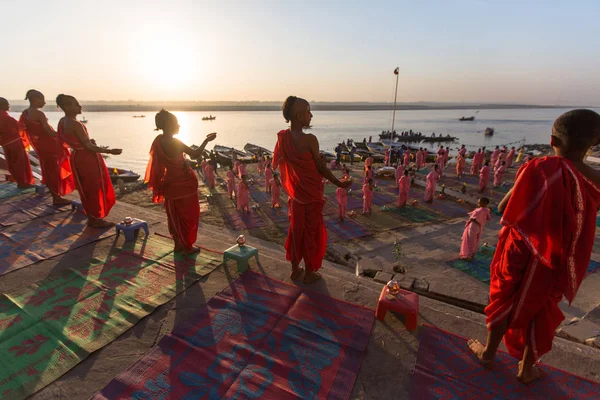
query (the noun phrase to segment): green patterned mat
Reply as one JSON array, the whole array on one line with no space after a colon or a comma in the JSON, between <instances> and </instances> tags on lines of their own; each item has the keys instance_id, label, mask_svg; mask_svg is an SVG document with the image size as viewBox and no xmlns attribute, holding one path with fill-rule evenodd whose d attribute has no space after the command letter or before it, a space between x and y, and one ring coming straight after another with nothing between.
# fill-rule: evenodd
<instances>
[{"instance_id":1,"label":"green patterned mat","mask_svg":"<svg viewBox=\"0 0 600 400\"><path fill-rule=\"evenodd\" d=\"M458 259L453 260L447 263L452 267L464 272L482 282L489 284L490 282L490 267L496 247L494 246L482 246L475 254L472 261L469 261Z\"/></svg>"},{"instance_id":2,"label":"green patterned mat","mask_svg":"<svg viewBox=\"0 0 600 400\"><path fill-rule=\"evenodd\" d=\"M408 205L408 204L402 208L394 207L387 209L392 215L401 217L417 223L427 222L442 219L442 216L426 209L416 206Z\"/></svg>"},{"instance_id":3,"label":"green patterned mat","mask_svg":"<svg viewBox=\"0 0 600 400\"><path fill-rule=\"evenodd\" d=\"M196 255L185 257L172 254L172 243L151 237L110 253L103 260L94 258L88 264L83 263L31 285L17 293L5 294L0 297L0 391L0 398L21 399L34 393L55 380L75 366L90 354L111 342L159 306L169 301L184 289L221 264L221 254L205 250Z\"/></svg>"}]
</instances>

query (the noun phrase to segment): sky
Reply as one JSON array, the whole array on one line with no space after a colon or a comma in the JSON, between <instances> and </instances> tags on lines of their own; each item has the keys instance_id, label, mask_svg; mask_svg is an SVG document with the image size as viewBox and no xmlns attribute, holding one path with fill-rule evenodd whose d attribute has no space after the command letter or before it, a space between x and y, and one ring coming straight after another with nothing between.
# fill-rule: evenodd
<instances>
[{"instance_id":1,"label":"sky","mask_svg":"<svg viewBox=\"0 0 600 400\"><path fill-rule=\"evenodd\" d=\"M0 68L0 96L12 99L22 99L29 88L40 89L50 100L60 93L68 93L84 100L191 101L279 101L292 94L314 101L358 101L393 102L395 82L394 68L399 67L398 102L473 102L600 106L599 0L560 1L548 0L456 1L355 1L221 0L215 1L189 0L76 0L2 0L0 23L4 51Z\"/></svg>"}]
</instances>

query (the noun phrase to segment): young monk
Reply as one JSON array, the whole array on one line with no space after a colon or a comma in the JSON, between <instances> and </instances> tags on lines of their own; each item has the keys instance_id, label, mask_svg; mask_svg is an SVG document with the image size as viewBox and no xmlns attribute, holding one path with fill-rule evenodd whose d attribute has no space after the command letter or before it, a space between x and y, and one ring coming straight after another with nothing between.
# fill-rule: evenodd
<instances>
[{"instance_id":1,"label":"young monk","mask_svg":"<svg viewBox=\"0 0 600 400\"><path fill-rule=\"evenodd\" d=\"M167 215L169 232L174 241L174 251L188 254L200 251L198 247L194 245L196 241L200 212L198 194L198 180L193 170L186 161L184 153L189 155L193 159L200 158L207 144L216 138L216 133L209 134L201 145L195 151L174 137L179 133L180 126L175 115L163 109L155 115L156 130L161 130L162 134L157 135L152 144L150 151L150 158L146 169L145 180L148 184L148 189L152 190L152 201L157 204L164 203ZM206 167L212 169L212 164Z\"/></svg>"},{"instance_id":2,"label":"young monk","mask_svg":"<svg viewBox=\"0 0 600 400\"><path fill-rule=\"evenodd\" d=\"M235 153L234 152L233 170L236 176L236 177L240 178L241 177L240 172L240 165L242 165L240 161L236 158Z\"/></svg>"},{"instance_id":3,"label":"young monk","mask_svg":"<svg viewBox=\"0 0 600 400\"><path fill-rule=\"evenodd\" d=\"M344 223L346 213L347 203L347 188L338 187L336 190L336 199L338 203L338 212L339 220Z\"/></svg>"},{"instance_id":4,"label":"young monk","mask_svg":"<svg viewBox=\"0 0 600 400\"><path fill-rule=\"evenodd\" d=\"M408 147L404 153L404 165L407 169L410 163L411 157L411 153L409 148Z\"/></svg>"},{"instance_id":5,"label":"young monk","mask_svg":"<svg viewBox=\"0 0 600 400\"><path fill-rule=\"evenodd\" d=\"M438 170L438 179L443 175L443 171L445 163L445 152L443 149L443 145L438 153L438 156L436 160L436 164L438 167L437 172Z\"/></svg>"},{"instance_id":6,"label":"young monk","mask_svg":"<svg viewBox=\"0 0 600 400\"><path fill-rule=\"evenodd\" d=\"M389 149L385 149L384 154L384 162L385 166L389 166L390 164L390 151Z\"/></svg>"},{"instance_id":7,"label":"young monk","mask_svg":"<svg viewBox=\"0 0 600 400\"><path fill-rule=\"evenodd\" d=\"M439 180L440 176L439 172L440 168L439 169L439 164L434 164L432 171L428 174L426 178L427 184L424 196L424 201L427 203L432 203L434 198L437 181Z\"/></svg>"},{"instance_id":8,"label":"young monk","mask_svg":"<svg viewBox=\"0 0 600 400\"><path fill-rule=\"evenodd\" d=\"M30 143L36 152L39 161L42 174L42 183L46 185L52 195L54 205L61 205L70 204L70 201L61 197L72 192L75 188L75 184L69 160L69 151L67 146L61 141L56 132L49 124L46 116L41 110L46 103L44 95L40 92L36 90L29 90L26 95L25 99L29 101L30 107L22 112L19 122L20 126L26 133Z\"/></svg>"},{"instance_id":9,"label":"young monk","mask_svg":"<svg viewBox=\"0 0 600 400\"><path fill-rule=\"evenodd\" d=\"M574 299L588 267L594 242L597 210L600 205L600 173L582 162L587 150L592 146L600 143L600 115L590 110L578 109L563 114L554 122L550 143L556 155L533 160L519 168L514 186L497 207L503 214L499 242L491 265L490 302L485 311L487 319L488 335L485 346L476 340L469 340L468 345L484 366L491 367L498 347L503 337L510 354L519 360L517 378L521 383L528 384L544 375L534 362L551 350L555 330L565 317L558 306L564 295L570 304Z\"/></svg>"},{"instance_id":10,"label":"young monk","mask_svg":"<svg viewBox=\"0 0 600 400\"><path fill-rule=\"evenodd\" d=\"M408 170L405 170L403 175L398 182L399 188L398 207L404 207L407 203L409 191L411 184Z\"/></svg>"},{"instance_id":11,"label":"young monk","mask_svg":"<svg viewBox=\"0 0 600 400\"><path fill-rule=\"evenodd\" d=\"M470 173L474 176L475 176L479 175L484 159L484 154L480 148L478 151L473 157Z\"/></svg>"},{"instance_id":12,"label":"young monk","mask_svg":"<svg viewBox=\"0 0 600 400\"><path fill-rule=\"evenodd\" d=\"M458 153L458 154L464 158L465 156L466 158L466 154L467 150L465 146L466 145L462 145Z\"/></svg>"},{"instance_id":13,"label":"young monk","mask_svg":"<svg viewBox=\"0 0 600 400\"><path fill-rule=\"evenodd\" d=\"M471 260L479 248L479 244L482 232L486 222L491 220L490 208L488 208L489 202L489 198L483 197L478 200L478 208L469 213L470 218L466 223L462 238L462 241L460 251L460 258L466 260Z\"/></svg>"},{"instance_id":14,"label":"young monk","mask_svg":"<svg viewBox=\"0 0 600 400\"><path fill-rule=\"evenodd\" d=\"M496 146L491 156L491 163L492 167L495 167L496 164L501 151L500 150L499 146Z\"/></svg>"},{"instance_id":15,"label":"young monk","mask_svg":"<svg viewBox=\"0 0 600 400\"><path fill-rule=\"evenodd\" d=\"M456 171L458 179L459 178L460 178L464 175L465 163L465 158L459 153L457 156Z\"/></svg>"},{"instance_id":16,"label":"young monk","mask_svg":"<svg viewBox=\"0 0 600 400\"><path fill-rule=\"evenodd\" d=\"M495 164L494 165L494 170L499 169L502 164L506 162L505 161L507 154L505 150L503 149L502 149Z\"/></svg>"},{"instance_id":17,"label":"young monk","mask_svg":"<svg viewBox=\"0 0 600 400\"><path fill-rule=\"evenodd\" d=\"M250 213L249 198L249 185L247 179L247 175L242 175L240 181L238 185L237 198L236 196L237 202L237 208L238 212L246 213Z\"/></svg>"},{"instance_id":18,"label":"young monk","mask_svg":"<svg viewBox=\"0 0 600 400\"><path fill-rule=\"evenodd\" d=\"M363 210L362 215L371 215L372 211L372 206L373 196L374 190L373 179L368 179L367 183L363 184Z\"/></svg>"},{"instance_id":19,"label":"young monk","mask_svg":"<svg viewBox=\"0 0 600 400\"><path fill-rule=\"evenodd\" d=\"M367 183L369 179L373 180L373 173L372 166L370 165L366 167L364 178L364 183Z\"/></svg>"},{"instance_id":20,"label":"young monk","mask_svg":"<svg viewBox=\"0 0 600 400\"><path fill-rule=\"evenodd\" d=\"M264 175L265 164L265 160L262 154L262 151L259 151L259 154L257 160L257 167L259 174L260 175Z\"/></svg>"},{"instance_id":21,"label":"young monk","mask_svg":"<svg viewBox=\"0 0 600 400\"><path fill-rule=\"evenodd\" d=\"M266 193L271 193L271 187L270 182L273 177L273 171L270 164L266 164L264 173L265 177L266 191Z\"/></svg>"},{"instance_id":22,"label":"young monk","mask_svg":"<svg viewBox=\"0 0 600 400\"><path fill-rule=\"evenodd\" d=\"M423 148L423 162L422 167L424 167L427 162L427 160L428 152L426 148Z\"/></svg>"},{"instance_id":23,"label":"young monk","mask_svg":"<svg viewBox=\"0 0 600 400\"><path fill-rule=\"evenodd\" d=\"M365 170L366 171L368 167L372 166L373 162L373 158L370 156L365 159L364 171Z\"/></svg>"},{"instance_id":24,"label":"young monk","mask_svg":"<svg viewBox=\"0 0 600 400\"><path fill-rule=\"evenodd\" d=\"M494 175L494 187L497 187L501 185L506 169L506 162L502 161L501 165L495 170Z\"/></svg>"},{"instance_id":25,"label":"young monk","mask_svg":"<svg viewBox=\"0 0 600 400\"><path fill-rule=\"evenodd\" d=\"M404 166L399 162L395 170L395 181L398 187L399 187L399 183L400 179L403 175L405 170Z\"/></svg>"},{"instance_id":26,"label":"young monk","mask_svg":"<svg viewBox=\"0 0 600 400\"><path fill-rule=\"evenodd\" d=\"M206 178L208 186L210 189L214 189L216 184L215 179L215 172L211 163L207 163L206 168Z\"/></svg>"},{"instance_id":27,"label":"young monk","mask_svg":"<svg viewBox=\"0 0 600 400\"><path fill-rule=\"evenodd\" d=\"M246 166L244 163L240 163L238 167L238 169L240 180L242 176L248 176Z\"/></svg>"},{"instance_id":28,"label":"young monk","mask_svg":"<svg viewBox=\"0 0 600 400\"><path fill-rule=\"evenodd\" d=\"M416 154L416 161L415 159L416 165L416 169L419 170L424 166L424 156L422 147L421 149L420 147Z\"/></svg>"},{"instance_id":29,"label":"young monk","mask_svg":"<svg viewBox=\"0 0 600 400\"><path fill-rule=\"evenodd\" d=\"M479 189L480 193L483 193L486 188L489 181L491 171L490 170L489 163L490 162L486 161L483 167L480 171L479 178Z\"/></svg>"},{"instance_id":30,"label":"young monk","mask_svg":"<svg viewBox=\"0 0 600 400\"><path fill-rule=\"evenodd\" d=\"M2 146L11 177L17 184L18 188L23 189L32 187L34 183L34 179L23 139L20 133L18 121L9 115L10 105L6 99L0 97L0 145Z\"/></svg>"},{"instance_id":31,"label":"young monk","mask_svg":"<svg viewBox=\"0 0 600 400\"><path fill-rule=\"evenodd\" d=\"M282 108L284 119L291 124L290 128L279 132L273 158L273 167L280 170L282 184L289 197L289 202L290 225L285 245L287 259L292 263L291 279L297 279L301 277L300 261L304 259L306 270L304 274L304 283L313 283L322 278L317 271L321 267L326 248L327 236L323 218L324 192L323 178L327 179L338 187L350 187L351 181L342 182L337 179L326 166L319 153L319 143L315 135L303 133L303 128L309 126L312 118L309 104L306 100L290 95L283 104Z\"/></svg>"},{"instance_id":32,"label":"young monk","mask_svg":"<svg viewBox=\"0 0 600 400\"><path fill-rule=\"evenodd\" d=\"M233 166L231 164L226 174L226 177L227 189L230 200L233 200L233 197L235 193L235 174L233 170Z\"/></svg>"},{"instance_id":33,"label":"young monk","mask_svg":"<svg viewBox=\"0 0 600 400\"><path fill-rule=\"evenodd\" d=\"M517 154L516 161L518 163L520 163L523 158L524 154L524 149L525 148L521 147L518 152Z\"/></svg>"},{"instance_id":34,"label":"young monk","mask_svg":"<svg viewBox=\"0 0 600 400\"><path fill-rule=\"evenodd\" d=\"M279 208L280 206L281 184L278 173L275 173L270 181L271 191L272 207L275 208Z\"/></svg>"},{"instance_id":35,"label":"young monk","mask_svg":"<svg viewBox=\"0 0 600 400\"><path fill-rule=\"evenodd\" d=\"M82 107L73 96L61 94L56 99L57 105L64 111L65 115L58 123L58 134L61 140L71 148L70 162L74 176L75 184L80 196L82 205L88 217L88 226L102 228L114 226L114 223L110 223L104 220L116 202L114 191L107 168L101 154L119 155L123 151L119 149L112 149L96 145L95 139L90 139L86 126L76 119L77 115L81 114Z\"/></svg>"},{"instance_id":36,"label":"young monk","mask_svg":"<svg viewBox=\"0 0 600 400\"><path fill-rule=\"evenodd\" d=\"M511 147L511 149L507 156L505 160L507 164L507 168L510 168L512 165L514 160L515 154L515 147Z\"/></svg>"}]
</instances>

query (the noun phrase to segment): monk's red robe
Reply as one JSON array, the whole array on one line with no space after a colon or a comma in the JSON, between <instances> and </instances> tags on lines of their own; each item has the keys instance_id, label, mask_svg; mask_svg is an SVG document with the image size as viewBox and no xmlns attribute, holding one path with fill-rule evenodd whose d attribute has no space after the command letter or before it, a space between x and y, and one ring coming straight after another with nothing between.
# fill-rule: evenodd
<instances>
[{"instance_id":1,"label":"monk's red robe","mask_svg":"<svg viewBox=\"0 0 600 400\"><path fill-rule=\"evenodd\" d=\"M8 170L13 180L20 186L30 185L34 184L34 179L31 168L28 155L25 149L27 143L22 138L19 127L18 121L9 115L8 111L0 111L0 145L2 146L8 167Z\"/></svg>"},{"instance_id":2,"label":"monk's red robe","mask_svg":"<svg viewBox=\"0 0 600 400\"><path fill-rule=\"evenodd\" d=\"M489 330L508 318L509 327L504 339L510 354L521 359L529 336L535 360L551 350L555 330L565 317L558 306L563 296L572 302L588 268L595 235L597 209L600 204L600 189L584 176L566 159L559 157L546 157L532 161L519 169L512 194L503 215L499 241L491 266L490 303L485 310Z\"/></svg>"},{"instance_id":3,"label":"monk's red robe","mask_svg":"<svg viewBox=\"0 0 600 400\"><path fill-rule=\"evenodd\" d=\"M181 250L190 250L196 241L200 214L198 191L198 180L193 170L186 161L182 153L176 157L170 157L164 151L160 142L162 135L158 135L153 142L150 152L150 158L146 169L145 180L148 184L148 188L152 191L152 201L158 204L164 201L164 205L167 213L169 231L177 247L181 247Z\"/></svg>"},{"instance_id":4,"label":"monk's red robe","mask_svg":"<svg viewBox=\"0 0 600 400\"><path fill-rule=\"evenodd\" d=\"M278 140L274 151L273 162L273 169L279 168L281 175L281 181L286 192L289 196L289 210L290 224L285 245L287 260L295 263L304 260L305 266L308 270L316 271L321 267L326 248L327 234L323 219L324 187L322 176L318 173L317 165L310 152L298 153L293 143L289 129L278 132Z\"/></svg>"},{"instance_id":5,"label":"monk's red robe","mask_svg":"<svg viewBox=\"0 0 600 400\"><path fill-rule=\"evenodd\" d=\"M59 196L63 196L72 192L75 188L75 183L69 159L70 154L67 146L58 136L52 137L47 133L41 123L29 120L26 110L21 115L19 122L21 129L25 132L30 143L37 155L42 172L42 181L52 193Z\"/></svg>"},{"instance_id":6,"label":"monk's red robe","mask_svg":"<svg viewBox=\"0 0 600 400\"><path fill-rule=\"evenodd\" d=\"M69 146L72 150L69 161L71 165L76 188L79 193L83 207L89 218L100 219L106 217L116 202L116 198L107 168L101 154L90 151L84 148L81 142L73 133L64 131L64 118L59 122L58 129L58 134L61 140ZM87 136L89 136L86 126L81 124Z\"/></svg>"}]
</instances>

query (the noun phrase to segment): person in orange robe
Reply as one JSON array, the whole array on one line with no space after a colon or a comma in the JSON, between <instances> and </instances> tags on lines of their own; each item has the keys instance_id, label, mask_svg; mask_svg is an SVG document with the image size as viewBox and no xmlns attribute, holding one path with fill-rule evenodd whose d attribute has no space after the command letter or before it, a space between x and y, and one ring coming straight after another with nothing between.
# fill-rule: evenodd
<instances>
[{"instance_id":1,"label":"person in orange robe","mask_svg":"<svg viewBox=\"0 0 600 400\"><path fill-rule=\"evenodd\" d=\"M398 180L399 192L398 203L398 207L403 207L406 205L410 188L410 182L409 171L405 170L402 177Z\"/></svg>"},{"instance_id":2,"label":"person in orange robe","mask_svg":"<svg viewBox=\"0 0 600 400\"><path fill-rule=\"evenodd\" d=\"M286 122L291 122L291 128L278 132L278 137L273 156L273 169L279 169L283 186L289 197L289 205L290 225L285 245L287 260L292 263L291 279L299 279L303 273L299 263L304 260L306 270L304 274L304 283L310 283L318 281L321 277L317 271L321 267L327 243L327 234L323 218L324 192L323 178L327 179L336 186L345 188L350 186L350 181L340 182L327 167L319 152L319 142L313 134L307 134L303 132L303 128L309 126L312 118L309 104L306 100L290 95L283 104L283 115Z\"/></svg>"},{"instance_id":3,"label":"person in orange robe","mask_svg":"<svg viewBox=\"0 0 600 400\"><path fill-rule=\"evenodd\" d=\"M26 150L26 142L23 141L20 133L18 121L9 115L10 103L5 99L0 97L0 144L4 150L4 154L12 180L16 182L18 187L22 189L32 187L34 183L34 179Z\"/></svg>"},{"instance_id":4,"label":"person in orange robe","mask_svg":"<svg viewBox=\"0 0 600 400\"><path fill-rule=\"evenodd\" d=\"M590 110L572 110L560 116L554 123L550 142L556 155L530 161L519 169L514 186L497 207L503 214L498 245L491 265L490 302L485 311L487 319L488 335L485 346L476 340L469 340L468 345L483 365L490 367L502 338L512 356L519 359L517 379L525 385L545 375L534 363L551 349L555 330L565 317L558 306L564 295L571 304L588 268L595 237L597 210L600 205L600 172L585 164L583 160L588 149L600 143L600 115Z\"/></svg>"},{"instance_id":5,"label":"person in orange robe","mask_svg":"<svg viewBox=\"0 0 600 400\"><path fill-rule=\"evenodd\" d=\"M81 113L82 108L78 102L73 96L61 94L56 99L57 105L64 111L65 115L58 123L58 134L61 140L73 150L70 156L70 162L73 172L76 188L79 193L82 205L88 217L88 226L102 228L114 226L114 223L110 223L104 220L116 202L114 191L107 168L101 154L119 155L123 151L119 149L110 149L106 147L97 146L94 139L90 139L85 125L76 119L77 115Z\"/></svg>"},{"instance_id":6,"label":"person in orange robe","mask_svg":"<svg viewBox=\"0 0 600 400\"><path fill-rule=\"evenodd\" d=\"M42 183L46 185L52 195L54 205L70 204L69 200L62 198L75 190L75 183L69 159L70 154L67 145L60 140L57 133L49 124L46 115L40 110L46 104L44 95L36 90L28 90L25 99L29 101L30 107L22 112L19 122L21 127L26 133L30 143L37 155L40 164L42 175Z\"/></svg>"},{"instance_id":7,"label":"person in orange robe","mask_svg":"<svg viewBox=\"0 0 600 400\"><path fill-rule=\"evenodd\" d=\"M198 252L199 248L193 244L196 240L200 213L198 193L198 180L196 174L184 157L184 153L189 155L192 160L200 157L208 143L216 138L216 133L209 134L201 145L195 151L174 137L180 129L176 116L163 109L155 117L156 130L162 130L162 134L157 135L153 142L150 152L150 156L145 175L145 181L152 192L152 201L158 204L163 202L167 214L169 231L174 241L174 251L186 254Z\"/></svg>"}]
</instances>

